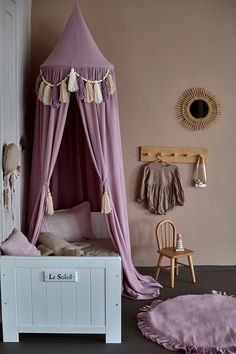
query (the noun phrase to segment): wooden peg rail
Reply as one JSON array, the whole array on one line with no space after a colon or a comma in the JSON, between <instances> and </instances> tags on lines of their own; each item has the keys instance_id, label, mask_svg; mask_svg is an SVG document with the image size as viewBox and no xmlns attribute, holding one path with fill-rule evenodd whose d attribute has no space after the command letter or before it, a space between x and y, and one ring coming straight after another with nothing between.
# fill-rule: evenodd
<instances>
[{"instance_id":1,"label":"wooden peg rail","mask_svg":"<svg viewBox=\"0 0 236 354\"><path fill-rule=\"evenodd\" d=\"M141 146L140 153L140 161L149 162L158 160L158 158L171 163L196 163L198 155L203 155L205 163L208 163L208 150L207 148L173 147L167 147L147 146Z\"/></svg>"}]
</instances>

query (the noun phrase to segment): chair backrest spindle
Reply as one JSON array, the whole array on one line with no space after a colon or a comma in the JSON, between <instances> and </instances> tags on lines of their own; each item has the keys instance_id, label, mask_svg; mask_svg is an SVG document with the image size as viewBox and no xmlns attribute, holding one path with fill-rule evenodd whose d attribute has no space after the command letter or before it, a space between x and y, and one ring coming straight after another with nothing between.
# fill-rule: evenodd
<instances>
[{"instance_id":1,"label":"chair backrest spindle","mask_svg":"<svg viewBox=\"0 0 236 354\"><path fill-rule=\"evenodd\" d=\"M158 250L159 249L170 247L175 247L176 243L176 227L174 223L170 220L166 219L167 220L163 220L157 225L156 230L156 237L158 246Z\"/></svg>"}]
</instances>

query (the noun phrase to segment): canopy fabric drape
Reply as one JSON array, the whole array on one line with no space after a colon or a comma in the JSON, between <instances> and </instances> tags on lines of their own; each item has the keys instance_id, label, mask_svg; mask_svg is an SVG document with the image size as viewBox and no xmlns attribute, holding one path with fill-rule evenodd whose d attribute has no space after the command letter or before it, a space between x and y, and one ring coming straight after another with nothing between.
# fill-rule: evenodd
<instances>
[{"instance_id":1,"label":"canopy fabric drape","mask_svg":"<svg viewBox=\"0 0 236 354\"><path fill-rule=\"evenodd\" d=\"M61 105L57 110L51 109L47 106L44 106L41 102L37 102L36 111L35 129L34 140L32 163L30 190L30 195L28 209L28 214L30 219L29 230L30 240L35 244L38 238L44 213L45 205L45 199L47 195L50 181L57 158L62 138L68 110L68 104Z\"/></svg>"},{"instance_id":2,"label":"canopy fabric drape","mask_svg":"<svg viewBox=\"0 0 236 354\"><path fill-rule=\"evenodd\" d=\"M49 186L51 187L53 198L61 208L72 206L75 202L72 198L73 192L68 192L66 207L58 194L60 189L71 188L73 184L68 181L67 186L59 186L61 179L55 175L60 171L58 166L60 154L60 163L67 169L67 160L61 151L64 144L63 139L67 118L76 113L76 109L71 113L70 99L75 98L80 113L75 118L81 119L88 150L99 182L97 194L108 196L110 202L111 212L105 215L111 238L122 259L123 273L123 294L136 299L146 299L153 298L159 295L160 284L151 277L143 276L137 272L132 262L130 241L121 143L117 97L115 89L115 78L113 67L102 55L89 32L78 7L76 7L59 42L45 63L41 65L41 73L36 85L38 100L36 108L36 115L33 154L28 213L29 219L29 237L33 244L37 242L44 213L44 206ZM94 179L94 173L90 173L89 178ZM71 170L68 175L72 176ZM81 198L82 194L77 197Z\"/></svg>"}]
</instances>

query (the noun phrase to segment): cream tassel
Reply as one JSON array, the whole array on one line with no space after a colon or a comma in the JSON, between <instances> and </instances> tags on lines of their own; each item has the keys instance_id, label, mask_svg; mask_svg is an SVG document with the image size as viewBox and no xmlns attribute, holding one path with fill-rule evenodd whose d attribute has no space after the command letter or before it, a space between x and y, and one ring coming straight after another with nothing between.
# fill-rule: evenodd
<instances>
[{"instance_id":1,"label":"cream tassel","mask_svg":"<svg viewBox=\"0 0 236 354\"><path fill-rule=\"evenodd\" d=\"M60 93L59 100L61 103L65 103L69 102L69 100L67 88L65 80L63 80L60 85Z\"/></svg>"},{"instance_id":2,"label":"cream tassel","mask_svg":"<svg viewBox=\"0 0 236 354\"><path fill-rule=\"evenodd\" d=\"M92 86L90 81L87 81L85 87L86 85L86 89L85 102L90 103L94 101L93 87Z\"/></svg>"},{"instance_id":3,"label":"cream tassel","mask_svg":"<svg viewBox=\"0 0 236 354\"><path fill-rule=\"evenodd\" d=\"M46 198L45 213L49 215L50 215L54 214L54 210L52 197L50 191L49 187L48 189L48 193Z\"/></svg>"},{"instance_id":4,"label":"cream tassel","mask_svg":"<svg viewBox=\"0 0 236 354\"><path fill-rule=\"evenodd\" d=\"M78 87L76 74L75 70L72 68L69 76L68 89L69 92L74 92L78 90Z\"/></svg>"},{"instance_id":5,"label":"cream tassel","mask_svg":"<svg viewBox=\"0 0 236 354\"><path fill-rule=\"evenodd\" d=\"M94 87L94 98L95 102L99 104L100 103L103 101L103 95L102 97L101 87L99 83L97 82L95 82Z\"/></svg>"},{"instance_id":6,"label":"cream tassel","mask_svg":"<svg viewBox=\"0 0 236 354\"><path fill-rule=\"evenodd\" d=\"M112 95L114 93L115 89L115 83L114 85L113 79L111 75L112 74L109 74L106 79L107 86L109 95Z\"/></svg>"},{"instance_id":7,"label":"cream tassel","mask_svg":"<svg viewBox=\"0 0 236 354\"><path fill-rule=\"evenodd\" d=\"M39 87L38 96L38 100L42 102L43 100L44 90L46 85L45 85L44 81L42 81Z\"/></svg>"},{"instance_id":8,"label":"cream tassel","mask_svg":"<svg viewBox=\"0 0 236 354\"><path fill-rule=\"evenodd\" d=\"M50 105L51 101L51 87L48 85L46 85L44 89L43 96L43 100L41 101L45 104L43 105Z\"/></svg>"},{"instance_id":9,"label":"cream tassel","mask_svg":"<svg viewBox=\"0 0 236 354\"><path fill-rule=\"evenodd\" d=\"M101 209L101 213L106 214L108 214L112 212L111 206L110 204L110 200L107 188L105 186L102 198Z\"/></svg>"}]
</instances>

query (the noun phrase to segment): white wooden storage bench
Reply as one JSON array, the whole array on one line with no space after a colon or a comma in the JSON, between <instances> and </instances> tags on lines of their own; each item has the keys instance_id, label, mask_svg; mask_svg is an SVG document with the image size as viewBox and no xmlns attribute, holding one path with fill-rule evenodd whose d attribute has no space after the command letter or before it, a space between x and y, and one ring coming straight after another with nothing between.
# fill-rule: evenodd
<instances>
[{"instance_id":1,"label":"white wooden storage bench","mask_svg":"<svg viewBox=\"0 0 236 354\"><path fill-rule=\"evenodd\" d=\"M3 342L19 342L19 333L105 333L106 343L121 343L121 260L119 256L109 257L23 257L1 256L1 287L2 309Z\"/></svg>"}]
</instances>

